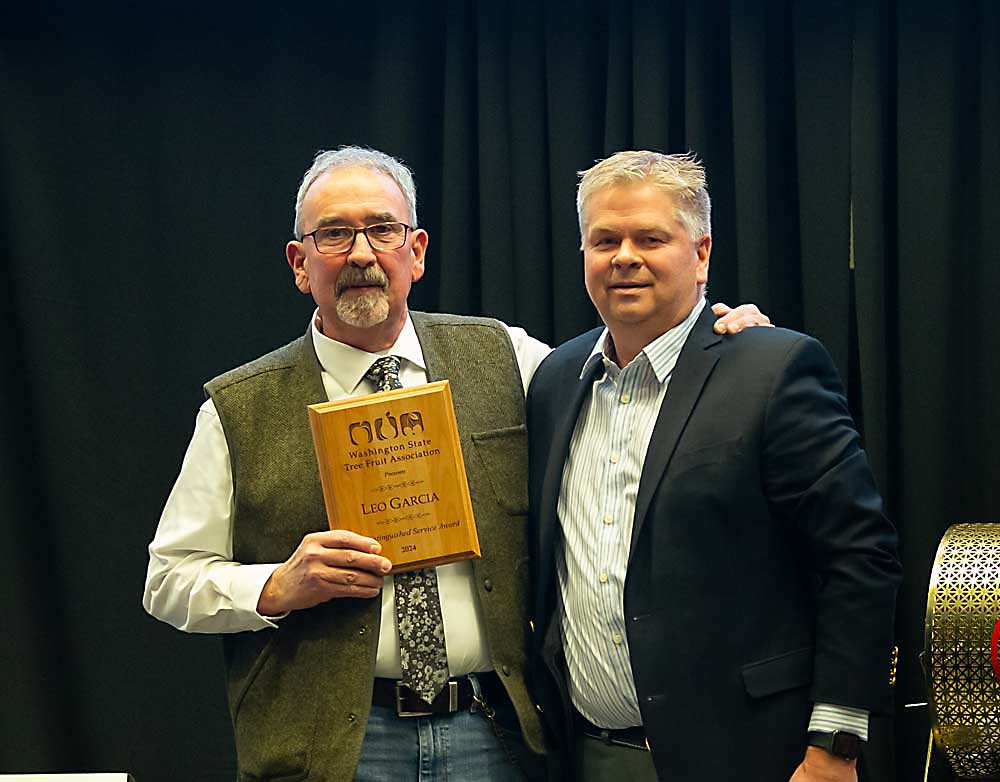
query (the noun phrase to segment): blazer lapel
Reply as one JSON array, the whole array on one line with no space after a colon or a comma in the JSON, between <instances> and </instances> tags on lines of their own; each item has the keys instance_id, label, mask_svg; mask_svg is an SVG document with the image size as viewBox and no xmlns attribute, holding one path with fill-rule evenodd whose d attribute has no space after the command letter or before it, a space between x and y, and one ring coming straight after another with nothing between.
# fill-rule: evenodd
<instances>
[{"instance_id":1,"label":"blazer lapel","mask_svg":"<svg viewBox=\"0 0 1000 782\"><path fill-rule=\"evenodd\" d=\"M707 304L683 347L670 379L668 388L654 427L644 461L637 496L629 556L630 564L653 496L675 450L679 439L691 416L698 399L719 358L717 352L708 349L721 342L721 337L713 332L716 317Z\"/></svg>"}]
</instances>

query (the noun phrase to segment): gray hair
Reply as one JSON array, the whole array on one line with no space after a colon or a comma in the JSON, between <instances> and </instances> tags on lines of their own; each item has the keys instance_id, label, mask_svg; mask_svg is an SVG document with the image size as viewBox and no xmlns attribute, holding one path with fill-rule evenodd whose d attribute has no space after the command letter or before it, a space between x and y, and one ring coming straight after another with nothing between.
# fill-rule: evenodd
<instances>
[{"instance_id":1,"label":"gray hair","mask_svg":"<svg viewBox=\"0 0 1000 782\"><path fill-rule=\"evenodd\" d=\"M304 175L296 195L293 234L297 239L302 240L302 227L299 222L303 202L310 187L323 173L340 168L357 167L366 168L388 176L396 183L405 198L408 209L408 222L412 228L417 227L417 203L416 190L412 173L402 162L378 150L355 146L343 146L336 150L318 151L312 164Z\"/></svg>"},{"instance_id":2,"label":"gray hair","mask_svg":"<svg viewBox=\"0 0 1000 782\"><path fill-rule=\"evenodd\" d=\"M697 242L703 237L711 234L711 206L704 167L693 152L669 155L650 151L622 151L596 163L592 168L577 173L581 177L577 193L577 208L581 239L584 233L587 203L594 193L607 187L647 183L670 195L676 207L676 216L686 229L691 240Z\"/></svg>"}]
</instances>

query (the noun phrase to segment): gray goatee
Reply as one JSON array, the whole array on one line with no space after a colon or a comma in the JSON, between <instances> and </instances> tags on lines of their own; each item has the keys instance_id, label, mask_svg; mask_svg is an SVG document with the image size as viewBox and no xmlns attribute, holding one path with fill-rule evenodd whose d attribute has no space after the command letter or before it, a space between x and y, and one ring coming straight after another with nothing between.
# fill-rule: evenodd
<instances>
[{"instance_id":1,"label":"gray goatee","mask_svg":"<svg viewBox=\"0 0 1000 782\"><path fill-rule=\"evenodd\" d=\"M345 323L356 328L369 328L384 322L389 317L389 301L387 293L388 279L383 270L377 264L362 268L350 266L344 268L336 282L336 291L338 298L336 307L337 315ZM369 290L362 294L344 298L340 295L350 287L367 286L378 285L378 290Z\"/></svg>"}]
</instances>

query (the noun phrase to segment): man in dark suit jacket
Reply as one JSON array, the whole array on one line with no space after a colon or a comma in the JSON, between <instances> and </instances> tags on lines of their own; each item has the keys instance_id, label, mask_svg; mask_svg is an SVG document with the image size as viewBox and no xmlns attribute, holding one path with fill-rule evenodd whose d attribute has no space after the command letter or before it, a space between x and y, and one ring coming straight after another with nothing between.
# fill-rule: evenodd
<instances>
[{"instance_id":1,"label":"man in dark suit jacket","mask_svg":"<svg viewBox=\"0 0 1000 782\"><path fill-rule=\"evenodd\" d=\"M710 205L703 169L693 156L624 151L583 172L578 198L586 287L606 326L566 342L543 362L532 381L528 407L534 635L533 684L554 742L564 750L565 771L582 779L681 782L857 781L856 755L867 734L869 713L889 707L888 675L895 595L900 576L894 529L882 514L882 505L830 357L817 341L789 330L760 328L719 336L704 298L711 250Z\"/></svg>"}]
</instances>

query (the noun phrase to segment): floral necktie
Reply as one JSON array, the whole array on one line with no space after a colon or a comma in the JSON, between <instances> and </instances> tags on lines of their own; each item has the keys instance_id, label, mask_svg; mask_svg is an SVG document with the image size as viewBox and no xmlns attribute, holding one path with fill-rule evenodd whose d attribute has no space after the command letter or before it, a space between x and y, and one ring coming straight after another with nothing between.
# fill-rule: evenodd
<instances>
[{"instance_id":1,"label":"floral necktie","mask_svg":"<svg viewBox=\"0 0 1000 782\"><path fill-rule=\"evenodd\" d=\"M426 702L431 703L447 681L449 674L436 570L432 568L394 575L396 617L403 682ZM400 360L397 356L383 356L373 363L366 376L380 392L403 387L399 378Z\"/></svg>"}]
</instances>

